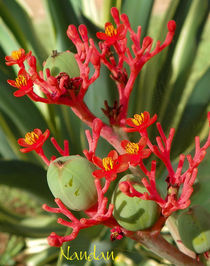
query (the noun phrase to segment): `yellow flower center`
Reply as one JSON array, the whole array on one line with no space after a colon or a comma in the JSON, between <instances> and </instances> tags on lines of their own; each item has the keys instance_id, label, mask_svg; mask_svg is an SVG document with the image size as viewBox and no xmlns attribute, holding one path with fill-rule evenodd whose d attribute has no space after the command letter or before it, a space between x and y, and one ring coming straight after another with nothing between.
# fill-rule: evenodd
<instances>
[{"instance_id":1,"label":"yellow flower center","mask_svg":"<svg viewBox=\"0 0 210 266\"><path fill-rule=\"evenodd\" d=\"M139 116L139 114L135 114L134 117L133 119L132 117L132 121L136 126L140 126L144 121L144 115L142 112Z\"/></svg>"},{"instance_id":2,"label":"yellow flower center","mask_svg":"<svg viewBox=\"0 0 210 266\"><path fill-rule=\"evenodd\" d=\"M16 82L15 83L18 88L20 88L27 85L27 80L25 76L21 75L20 75L16 78Z\"/></svg>"},{"instance_id":3,"label":"yellow flower center","mask_svg":"<svg viewBox=\"0 0 210 266\"><path fill-rule=\"evenodd\" d=\"M110 37L111 37L117 34L117 31L112 24L110 24L106 26L105 29L105 34L109 36Z\"/></svg>"},{"instance_id":4,"label":"yellow flower center","mask_svg":"<svg viewBox=\"0 0 210 266\"><path fill-rule=\"evenodd\" d=\"M106 157L102 159L102 162L104 167L106 171L111 171L109 170L113 169L114 163L113 159L110 157Z\"/></svg>"},{"instance_id":5,"label":"yellow flower center","mask_svg":"<svg viewBox=\"0 0 210 266\"><path fill-rule=\"evenodd\" d=\"M20 59L21 55L21 50L16 50L18 51L14 51L11 53L11 57L15 60L16 60Z\"/></svg>"},{"instance_id":6,"label":"yellow flower center","mask_svg":"<svg viewBox=\"0 0 210 266\"><path fill-rule=\"evenodd\" d=\"M125 150L126 150L127 153L132 154L137 154L139 150L139 145L136 143L129 142L126 146Z\"/></svg>"},{"instance_id":7,"label":"yellow flower center","mask_svg":"<svg viewBox=\"0 0 210 266\"><path fill-rule=\"evenodd\" d=\"M32 132L28 132L25 136L25 142L30 145L32 145L36 143L39 138L39 137L33 130Z\"/></svg>"}]
</instances>

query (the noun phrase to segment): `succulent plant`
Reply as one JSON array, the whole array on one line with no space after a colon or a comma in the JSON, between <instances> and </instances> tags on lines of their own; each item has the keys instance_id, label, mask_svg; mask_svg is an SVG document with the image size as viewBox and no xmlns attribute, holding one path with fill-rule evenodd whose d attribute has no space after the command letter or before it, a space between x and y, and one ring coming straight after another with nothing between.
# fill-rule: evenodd
<instances>
[{"instance_id":1,"label":"succulent plant","mask_svg":"<svg viewBox=\"0 0 210 266\"><path fill-rule=\"evenodd\" d=\"M74 156L64 156L52 161L49 167L47 174L47 179L49 187L51 191L55 198L59 198L64 203L71 209L76 211L87 210L97 202L97 192L94 183L92 172L97 168L86 159L78 155Z\"/></svg>"},{"instance_id":2,"label":"succulent plant","mask_svg":"<svg viewBox=\"0 0 210 266\"><path fill-rule=\"evenodd\" d=\"M114 204L114 210L113 214L115 218L120 225L126 229L131 231L144 230L154 225L157 220L159 216L159 208L155 201L147 200L143 200L139 198L135 197L130 197L119 190L118 184L111 199ZM138 178L131 174L127 174L119 182L125 181L129 181L133 183L133 187L138 191L142 193L148 191L140 183Z\"/></svg>"}]
</instances>

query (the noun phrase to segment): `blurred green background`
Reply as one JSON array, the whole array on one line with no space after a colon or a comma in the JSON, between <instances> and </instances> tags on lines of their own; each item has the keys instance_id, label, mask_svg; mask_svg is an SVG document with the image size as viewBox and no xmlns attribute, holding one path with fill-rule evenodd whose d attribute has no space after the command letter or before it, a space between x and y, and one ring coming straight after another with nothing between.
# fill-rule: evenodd
<instances>
[{"instance_id":1,"label":"blurred green background","mask_svg":"<svg viewBox=\"0 0 210 266\"><path fill-rule=\"evenodd\" d=\"M52 204L52 197L48 189L46 179L46 168L35 153L27 154L21 154L16 140L35 128L43 130L49 128L52 134L58 141L61 147L64 139L70 140L70 154L82 154L82 150L87 147L84 131L87 127L80 122L70 109L65 106L49 106L39 103L34 103L25 97L18 99L13 96L13 88L7 84L6 79L15 79L17 72L17 67L6 67L4 57L21 47L27 51L32 50L38 61L39 69L54 48L60 51L70 50L75 51L74 46L66 35L67 26L72 23L77 26L82 23L87 25L90 36L96 41L95 33L103 30L105 21L111 21L110 8L116 6L129 16L132 27L136 30L138 25L142 25L142 37L149 35L154 39L154 45L158 39L163 41L167 32L167 22L173 18L177 24L175 37L171 45L145 65L136 83L130 100L129 115L147 110L153 114L157 113L164 129L168 132L171 126L177 128L173 146L172 157L176 166L179 153L193 152L194 138L198 134L202 140L206 137L208 129L207 118L207 112L210 102L210 28L209 9L210 1L206 0L67 0L0 0L0 233L0 265L68 265L66 260L58 260L59 249L48 246L45 239L52 230L65 235L65 228L56 224L57 216L44 213L41 209L41 204L46 203ZM104 252L113 250L118 259L114 262L110 261L110 265L145 265L171 265L167 261L154 255L143 247L129 239L109 243L109 230L100 226L80 233L78 238L71 243L72 250L82 250L91 251L95 243L99 250ZM101 110L105 98L111 105L117 97L115 86L106 69L102 67L102 73L100 77L90 88L85 99L88 106L99 118L108 123L107 119ZM209 209L208 198L210 190L210 160L208 154L198 176L199 187L193 198L193 203L198 203ZM106 155L111 148L105 141L101 140L97 151L100 156ZM45 149L48 156L57 154L48 141ZM174 243L168 229L164 228L163 234L170 242ZM158 176L165 176L164 169L160 166L158 170ZM94 261L87 265L109 265ZM70 265L86 265L84 261L81 261ZM154 137L156 132L154 127L149 134ZM97 92L100 84L100 93Z\"/></svg>"}]
</instances>

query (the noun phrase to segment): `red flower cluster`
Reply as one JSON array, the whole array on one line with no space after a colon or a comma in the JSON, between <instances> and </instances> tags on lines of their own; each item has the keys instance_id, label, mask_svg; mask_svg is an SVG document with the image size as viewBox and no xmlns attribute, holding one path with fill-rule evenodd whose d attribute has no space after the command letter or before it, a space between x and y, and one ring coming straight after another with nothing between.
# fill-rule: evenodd
<instances>
[{"instance_id":1,"label":"red flower cluster","mask_svg":"<svg viewBox=\"0 0 210 266\"><path fill-rule=\"evenodd\" d=\"M193 191L193 186L197 173L198 166L205 156L207 149L210 145L210 134L205 144L201 148L198 136L196 140L196 150L193 159L190 155L186 156L190 167L183 172L185 156L181 154L177 170L173 167L170 158L170 152L175 130L171 129L168 138L164 133L160 123L156 124L160 136L156 137L156 145L152 144L148 136L147 129L157 121L157 115L152 116L146 111L140 114L135 114L133 118L127 118L128 103L136 79L144 64L154 56L163 50L172 42L176 26L175 21L168 21L168 33L163 43L158 42L152 52L152 37L146 36L141 43L141 27L138 27L137 32L132 29L128 17L124 14L120 14L116 8L112 8L111 12L116 28L109 21L105 25L105 32L98 32L97 37L101 40L97 46L93 40L89 38L86 26L81 24L77 29L73 24L68 27L67 34L77 49L75 57L81 76L72 78L67 73L61 72L56 76L52 76L50 69L46 69L46 73L37 72L36 59L29 51L27 55L23 49L12 52L11 56L6 56L6 65L12 65L17 64L20 68L16 80L8 80L9 84L17 89L14 94L17 98L26 95L31 99L37 102L60 104L70 106L75 114L92 129L92 137L89 130L85 130L90 150L85 150L84 153L88 160L93 163L99 168L93 172L98 196L98 201L96 205L85 211L89 218L77 219L59 199L55 199L58 208L52 208L46 205L42 206L46 211L64 214L71 222L59 218L58 223L72 228L72 234L63 237L53 233L48 237L49 244L55 246L61 246L63 242L75 239L81 229L102 223L112 228L111 233L111 240L120 239L129 232L120 227L112 216L113 206L104 195L108 190L111 182L116 179L118 174L127 170L138 171L139 167L145 176L141 181L147 190L144 194L137 191L129 181L120 183L119 187L127 196L156 201L162 209L162 215L166 218L174 211L188 207L190 203L190 197ZM115 82L119 97L112 108L105 102L104 114L108 116L110 125L104 123L90 111L84 100L85 95L90 85L99 77L102 64L106 66ZM26 133L25 138L18 139L18 143L23 147L21 151L25 153L34 150L44 161L48 166L55 156L48 160L43 151L43 146L50 134L48 128L44 133L39 129L34 129L34 131ZM167 185L167 195L164 199L159 194L156 184L156 160L151 161L151 167L145 165L145 160L152 154L163 162L168 172ZM100 135L116 149L109 152L107 156L102 159L96 156L97 145ZM69 156L68 141L64 140L64 149L60 147L53 137L50 141L62 156ZM125 132L138 132L140 137L139 142L130 142ZM44 96L40 97L34 90L34 84L38 85ZM132 52L127 45L127 38L128 34L132 42ZM105 178L105 184L101 184L101 178ZM210 127L210 112L208 116ZM121 136L126 136L122 141Z\"/></svg>"}]
</instances>

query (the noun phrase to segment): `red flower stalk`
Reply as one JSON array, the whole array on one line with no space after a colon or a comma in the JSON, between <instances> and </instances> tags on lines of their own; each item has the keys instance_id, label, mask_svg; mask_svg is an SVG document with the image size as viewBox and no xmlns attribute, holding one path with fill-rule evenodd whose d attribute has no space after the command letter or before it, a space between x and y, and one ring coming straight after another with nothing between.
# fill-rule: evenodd
<instances>
[{"instance_id":1,"label":"red flower stalk","mask_svg":"<svg viewBox=\"0 0 210 266\"><path fill-rule=\"evenodd\" d=\"M20 49L12 52L11 55L12 56L6 56L5 58L6 62L7 60L6 65L10 66L16 64L18 64L20 68L24 67L24 64L23 64L26 59L31 55L31 51L27 54L25 54L25 50L21 48Z\"/></svg>"},{"instance_id":2,"label":"red flower stalk","mask_svg":"<svg viewBox=\"0 0 210 266\"><path fill-rule=\"evenodd\" d=\"M142 137L139 142L140 143L134 143L127 140L123 140L121 143L121 145L125 150L127 154L127 159L130 163L133 166L137 166L140 162L141 160L149 157L151 153L151 150L149 149L144 149L147 143L147 139L146 137Z\"/></svg>"},{"instance_id":3,"label":"red flower stalk","mask_svg":"<svg viewBox=\"0 0 210 266\"><path fill-rule=\"evenodd\" d=\"M140 114L136 114L135 113L134 118L128 118L126 121L127 125L131 126L133 128L125 128L124 130L127 132L134 132L138 131L139 132L143 132L152 124L157 120L157 115L155 114L151 119L149 112L146 111Z\"/></svg>"},{"instance_id":4,"label":"red flower stalk","mask_svg":"<svg viewBox=\"0 0 210 266\"><path fill-rule=\"evenodd\" d=\"M46 164L48 166L52 160L56 159L55 155L54 157L53 155L50 161L49 161L44 153L43 148L43 146L45 142L49 136L50 132L48 128L43 134L42 131L39 129L34 129L34 131L30 132L28 132L25 136L25 138L22 138L18 139L18 144L26 148L20 149L21 152L26 153L34 150L43 160ZM52 137L51 140L52 143L57 150L61 155L62 156L69 156L69 144L68 140L64 140L64 149L61 148L58 144L54 137Z\"/></svg>"},{"instance_id":5,"label":"red flower stalk","mask_svg":"<svg viewBox=\"0 0 210 266\"><path fill-rule=\"evenodd\" d=\"M101 186L100 181L101 180L97 179L96 178L95 183L98 195L98 201L97 206L92 207L91 210L86 211L87 215L91 218L85 218L77 219L71 212L61 201L60 199L55 199L55 201L58 206L58 208L54 208L50 207L45 204L43 205L43 209L46 211L54 213L61 213L67 217L70 221L70 222L60 218L57 221L58 223L71 228L73 229L70 235L66 236L60 236L53 232L48 238L48 241L49 245L59 247L65 242L70 241L76 238L80 230L86 228L100 224L101 224L109 220L112 216L112 212L114 207L113 204L109 204L108 209L107 208L108 199L105 197Z\"/></svg>"},{"instance_id":6,"label":"red flower stalk","mask_svg":"<svg viewBox=\"0 0 210 266\"><path fill-rule=\"evenodd\" d=\"M102 160L98 157L94 155L92 160L94 164L100 168L102 168L100 170L96 170L93 172L93 176L97 178L101 178L105 177L108 181L112 181L116 179L118 173L126 171L128 168L128 164L127 157L123 155L118 155L116 151L114 150L113 150L109 152L108 156L102 159Z\"/></svg>"},{"instance_id":7,"label":"red flower stalk","mask_svg":"<svg viewBox=\"0 0 210 266\"><path fill-rule=\"evenodd\" d=\"M48 129L43 133L42 132L40 129L34 129L34 131L30 132L28 132L25 136L25 138L22 138L18 139L18 144L26 148L20 149L21 152L25 153L29 152L33 150L39 153L42 148L42 147L49 136L50 133Z\"/></svg>"},{"instance_id":8,"label":"red flower stalk","mask_svg":"<svg viewBox=\"0 0 210 266\"><path fill-rule=\"evenodd\" d=\"M13 93L14 96L19 97L23 96L33 91L33 82L31 78L24 68L21 68L18 73L18 78L17 76L16 80L7 80L8 83L12 86L16 88L18 88L18 90Z\"/></svg>"},{"instance_id":9,"label":"red flower stalk","mask_svg":"<svg viewBox=\"0 0 210 266\"><path fill-rule=\"evenodd\" d=\"M113 44L117 41L124 39L126 34L125 30L124 25L121 24L116 27L118 28L115 29L112 23L108 22L105 25L105 33L101 32L97 32L96 35L99 39L104 40L107 45L111 45Z\"/></svg>"},{"instance_id":10,"label":"red flower stalk","mask_svg":"<svg viewBox=\"0 0 210 266\"><path fill-rule=\"evenodd\" d=\"M100 137L100 133L103 125L102 121L100 119L96 118L93 122L92 131L92 137L89 130L87 130L85 131L86 137L88 141L89 147L89 152L88 150L84 150L83 152L88 160L92 162L92 158L95 153L99 137Z\"/></svg>"}]
</instances>

